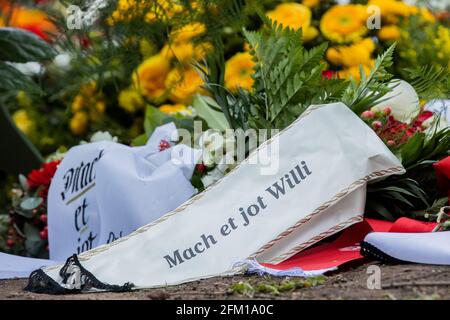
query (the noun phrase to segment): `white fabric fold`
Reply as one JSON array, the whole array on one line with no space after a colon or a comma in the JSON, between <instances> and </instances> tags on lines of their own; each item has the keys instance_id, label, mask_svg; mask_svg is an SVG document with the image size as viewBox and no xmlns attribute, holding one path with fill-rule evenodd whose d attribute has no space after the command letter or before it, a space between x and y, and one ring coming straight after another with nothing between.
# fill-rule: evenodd
<instances>
[{"instance_id":1,"label":"white fabric fold","mask_svg":"<svg viewBox=\"0 0 450 320\"><path fill-rule=\"evenodd\" d=\"M279 270L271 268L266 267L262 265L255 259L247 259L243 261L237 263L233 266L244 269L248 274L266 275L270 275L280 277L312 277L322 275L327 272L337 270L337 267L330 268L326 269L314 270L304 270L298 267L288 268L290 269Z\"/></svg>"},{"instance_id":2,"label":"white fabric fold","mask_svg":"<svg viewBox=\"0 0 450 320\"><path fill-rule=\"evenodd\" d=\"M367 235L363 241L367 243L391 258L407 262L441 265L450 265L450 231L442 232L414 233L373 232Z\"/></svg>"},{"instance_id":3,"label":"white fabric fold","mask_svg":"<svg viewBox=\"0 0 450 320\"><path fill-rule=\"evenodd\" d=\"M2 253L0 253L0 279L21 278L28 277L32 271L40 268L52 265L59 263L58 261L43 259L38 259L19 256Z\"/></svg>"}]
</instances>

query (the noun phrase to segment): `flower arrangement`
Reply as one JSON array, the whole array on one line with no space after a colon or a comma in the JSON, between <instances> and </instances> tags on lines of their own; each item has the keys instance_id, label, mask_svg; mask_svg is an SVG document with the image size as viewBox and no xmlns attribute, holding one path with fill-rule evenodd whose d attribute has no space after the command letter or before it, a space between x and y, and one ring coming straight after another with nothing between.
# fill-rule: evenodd
<instances>
[{"instance_id":1,"label":"flower arrangement","mask_svg":"<svg viewBox=\"0 0 450 320\"><path fill-rule=\"evenodd\" d=\"M7 26L33 32L56 52L41 59L14 61L14 68L27 76L26 85L15 86L1 92L0 104L6 108L17 126L45 156L78 144L97 131L108 131L126 144L143 145L157 126L172 121L180 128L193 131L194 120L201 121L207 131L193 143L204 150L203 162L197 165L192 182L200 190L217 181L233 167L226 160L230 155L219 151L233 140L214 138L226 129L283 129L291 123L311 104L343 101L374 130L392 151L401 158L408 172L402 179L391 178L369 189L368 212L384 215L388 219L420 209L425 212L442 199L430 181L432 163L447 155L450 144L449 132L443 119L424 108L429 101L449 97L450 29L445 19L446 11L435 11L398 0L356 0L342 6L331 0L278 1L274 0L199 0L193 1L171 0L117 0L100 7L93 22L83 22L75 29L67 27L67 7L53 0L30 5L30 1L0 1L0 26ZM32 255L45 255L45 182L58 162L50 161L40 170L21 177L17 186L12 189L10 181L5 187L14 208L3 240L13 250ZM379 8L380 27L372 29L368 23L373 16L373 8ZM27 61L40 61L30 67ZM247 154L255 146L247 146ZM417 217L425 219L425 215L417 213ZM87 4L82 10L91 10Z\"/></svg>"}]
</instances>

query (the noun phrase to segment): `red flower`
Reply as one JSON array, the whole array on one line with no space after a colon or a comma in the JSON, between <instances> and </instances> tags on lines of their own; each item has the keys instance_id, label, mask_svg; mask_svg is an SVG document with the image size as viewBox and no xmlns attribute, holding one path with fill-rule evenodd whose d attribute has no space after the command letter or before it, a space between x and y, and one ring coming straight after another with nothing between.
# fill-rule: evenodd
<instances>
[{"instance_id":1,"label":"red flower","mask_svg":"<svg viewBox=\"0 0 450 320\"><path fill-rule=\"evenodd\" d=\"M206 165L205 167L204 163L200 163L196 165L196 170L201 173L203 173L206 169Z\"/></svg>"},{"instance_id":2,"label":"red flower","mask_svg":"<svg viewBox=\"0 0 450 320\"><path fill-rule=\"evenodd\" d=\"M23 29L33 33L38 36L42 39L48 41L49 39L48 33L47 35L44 30L42 30L39 26L35 25L25 25L20 28Z\"/></svg>"},{"instance_id":3,"label":"red flower","mask_svg":"<svg viewBox=\"0 0 450 320\"><path fill-rule=\"evenodd\" d=\"M159 146L159 151L162 151L170 148L171 146L169 142L165 140L161 140Z\"/></svg>"},{"instance_id":4,"label":"red flower","mask_svg":"<svg viewBox=\"0 0 450 320\"><path fill-rule=\"evenodd\" d=\"M432 117L434 114L433 112L429 111L423 111L423 112L419 114L414 123L413 126L417 127L421 127L425 121Z\"/></svg>"},{"instance_id":5,"label":"red flower","mask_svg":"<svg viewBox=\"0 0 450 320\"><path fill-rule=\"evenodd\" d=\"M332 79L334 77L335 73L334 71L330 70L326 70L322 72L322 77L325 79Z\"/></svg>"},{"instance_id":6,"label":"red flower","mask_svg":"<svg viewBox=\"0 0 450 320\"><path fill-rule=\"evenodd\" d=\"M48 190L52 179L55 173L60 162L59 160L46 163L39 169L30 171L32 172L27 176L27 181L30 188L35 189L42 186L44 187L44 190Z\"/></svg>"}]
</instances>

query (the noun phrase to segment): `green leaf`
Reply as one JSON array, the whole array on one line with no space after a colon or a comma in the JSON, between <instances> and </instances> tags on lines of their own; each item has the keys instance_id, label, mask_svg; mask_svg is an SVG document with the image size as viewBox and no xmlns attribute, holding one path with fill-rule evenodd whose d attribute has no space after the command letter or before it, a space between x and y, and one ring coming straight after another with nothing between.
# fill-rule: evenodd
<instances>
[{"instance_id":1,"label":"green leaf","mask_svg":"<svg viewBox=\"0 0 450 320\"><path fill-rule=\"evenodd\" d=\"M395 221L396 219L389 211L388 209L379 203L375 201L370 201L367 203L367 207L374 212L379 214L389 221Z\"/></svg>"},{"instance_id":2,"label":"green leaf","mask_svg":"<svg viewBox=\"0 0 450 320\"><path fill-rule=\"evenodd\" d=\"M41 241L40 235L40 231L35 227L28 223L25 223L24 226L24 233L27 239L28 239L31 241Z\"/></svg>"},{"instance_id":3,"label":"green leaf","mask_svg":"<svg viewBox=\"0 0 450 320\"><path fill-rule=\"evenodd\" d=\"M148 140L148 138L147 134L144 133L133 139L131 143L133 147L134 146L137 147L137 146L141 146L145 145Z\"/></svg>"},{"instance_id":4,"label":"green leaf","mask_svg":"<svg viewBox=\"0 0 450 320\"><path fill-rule=\"evenodd\" d=\"M50 60L55 56L55 52L51 46L33 33L20 29L6 27L8 28L0 28L0 60L12 62L23 63L33 61L37 61Z\"/></svg>"},{"instance_id":5,"label":"green leaf","mask_svg":"<svg viewBox=\"0 0 450 320\"><path fill-rule=\"evenodd\" d=\"M144 127L146 135L149 137L157 127L163 125L168 117L168 115L162 112L157 108L153 106L148 106L146 110L144 123Z\"/></svg>"},{"instance_id":6,"label":"green leaf","mask_svg":"<svg viewBox=\"0 0 450 320\"><path fill-rule=\"evenodd\" d=\"M42 198L38 197L30 197L25 199L20 203L20 207L24 210L29 211L31 211L37 208L41 205L43 201Z\"/></svg>"},{"instance_id":7,"label":"green leaf","mask_svg":"<svg viewBox=\"0 0 450 320\"><path fill-rule=\"evenodd\" d=\"M208 127L212 129L216 129L220 131L224 131L226 129L230 128L226 119L223 113L213 109L212 106L220 109L220 107L214 100L209 97L204 96L196 95L193 102L193 107L196 111L198 116L206 121Z\"/></svg>"},{"instance_id":8,"label":"green leaf","mask_svg":"<svg viewBox=\"0 0 450 320\"><path fill-rule=\"evenodd\" d=\"M395 43L387 49L384 53L378 56L375 63L375 67L371 71L367 78L361 68L360 75L361 73L361 79L358 84L356 80L352 79L342 97L342 101L358 115L367 109L377 104L381 103L384 95L392 90L388 85L387 81L391 79L392 75L386 70L393 65L393 56L396 45Z\"/></svg>"},{"instance_id":9,"label":"green leaf","mask_svg":"<svg viewBox=\"0 0 450 320\"><path fill-rule=\"evenodd\" d=\"M34 82L27 76L12 66L4 62L0 61L0 79L1 77L0 86L0 92L4 92L8 93L12 91L24 90L28 92L36 94L42 92L38 85Z\"/></svg>"},{"instance_id":10,"label":"green leaf","mask_svg":"<svg viewBox=\"0 0 450 320\"><path fill-rule=\"evenodd\" d=\"M29 186L27 180L27 179L23 174L19 174L19 182L21 186L21 187L24 191L28 191L29 190Z\"/></svg>"},{"instance_id":11,"label":"green leaf","mask_svg":"<svg viewBox=\"0 0 450 320\"><path fill-rule=\"evenodd\" d=\"M421 151L424 145L425 138L425 134L423 133L416 133L413 137L409 139L407 143L401 148L401 157L403 166L407 167L408 166L416 161L420 156Z\"/></svg>"}]
</instances>

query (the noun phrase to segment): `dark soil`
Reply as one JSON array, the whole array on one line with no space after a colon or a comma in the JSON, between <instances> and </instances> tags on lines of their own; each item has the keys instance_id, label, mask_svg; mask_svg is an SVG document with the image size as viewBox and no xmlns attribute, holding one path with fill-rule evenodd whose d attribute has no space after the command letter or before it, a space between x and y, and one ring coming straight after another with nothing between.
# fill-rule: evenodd
<instances>
[{"instance_id":1,"label":"dark soil","mask_svg":"<svg viewBox=\"0 0 450 320\"><path fill-rule=\"evenodd\" d=\"M238 276L223 278L214 278L166 288L142 290L126 293L95 293L57 296L38 294L23 291L28 279L0 280L0 299L359 299L450 299L450 266L402 265L389 265L377 264L381 270L381 289L367 289L367 280L369 276L366 269L372 264L367 264L344 272L332 274L326 277L323 284L311 285L307 282L305 287L301 287L283 292L258 292L241 294L232 289L241 281L245 283L247 287L256 288L261 284L267 284L272 287L278 287L282 281L286 282L286 278L274 278L254 276Z\"/></svg>"}]
</instances>

